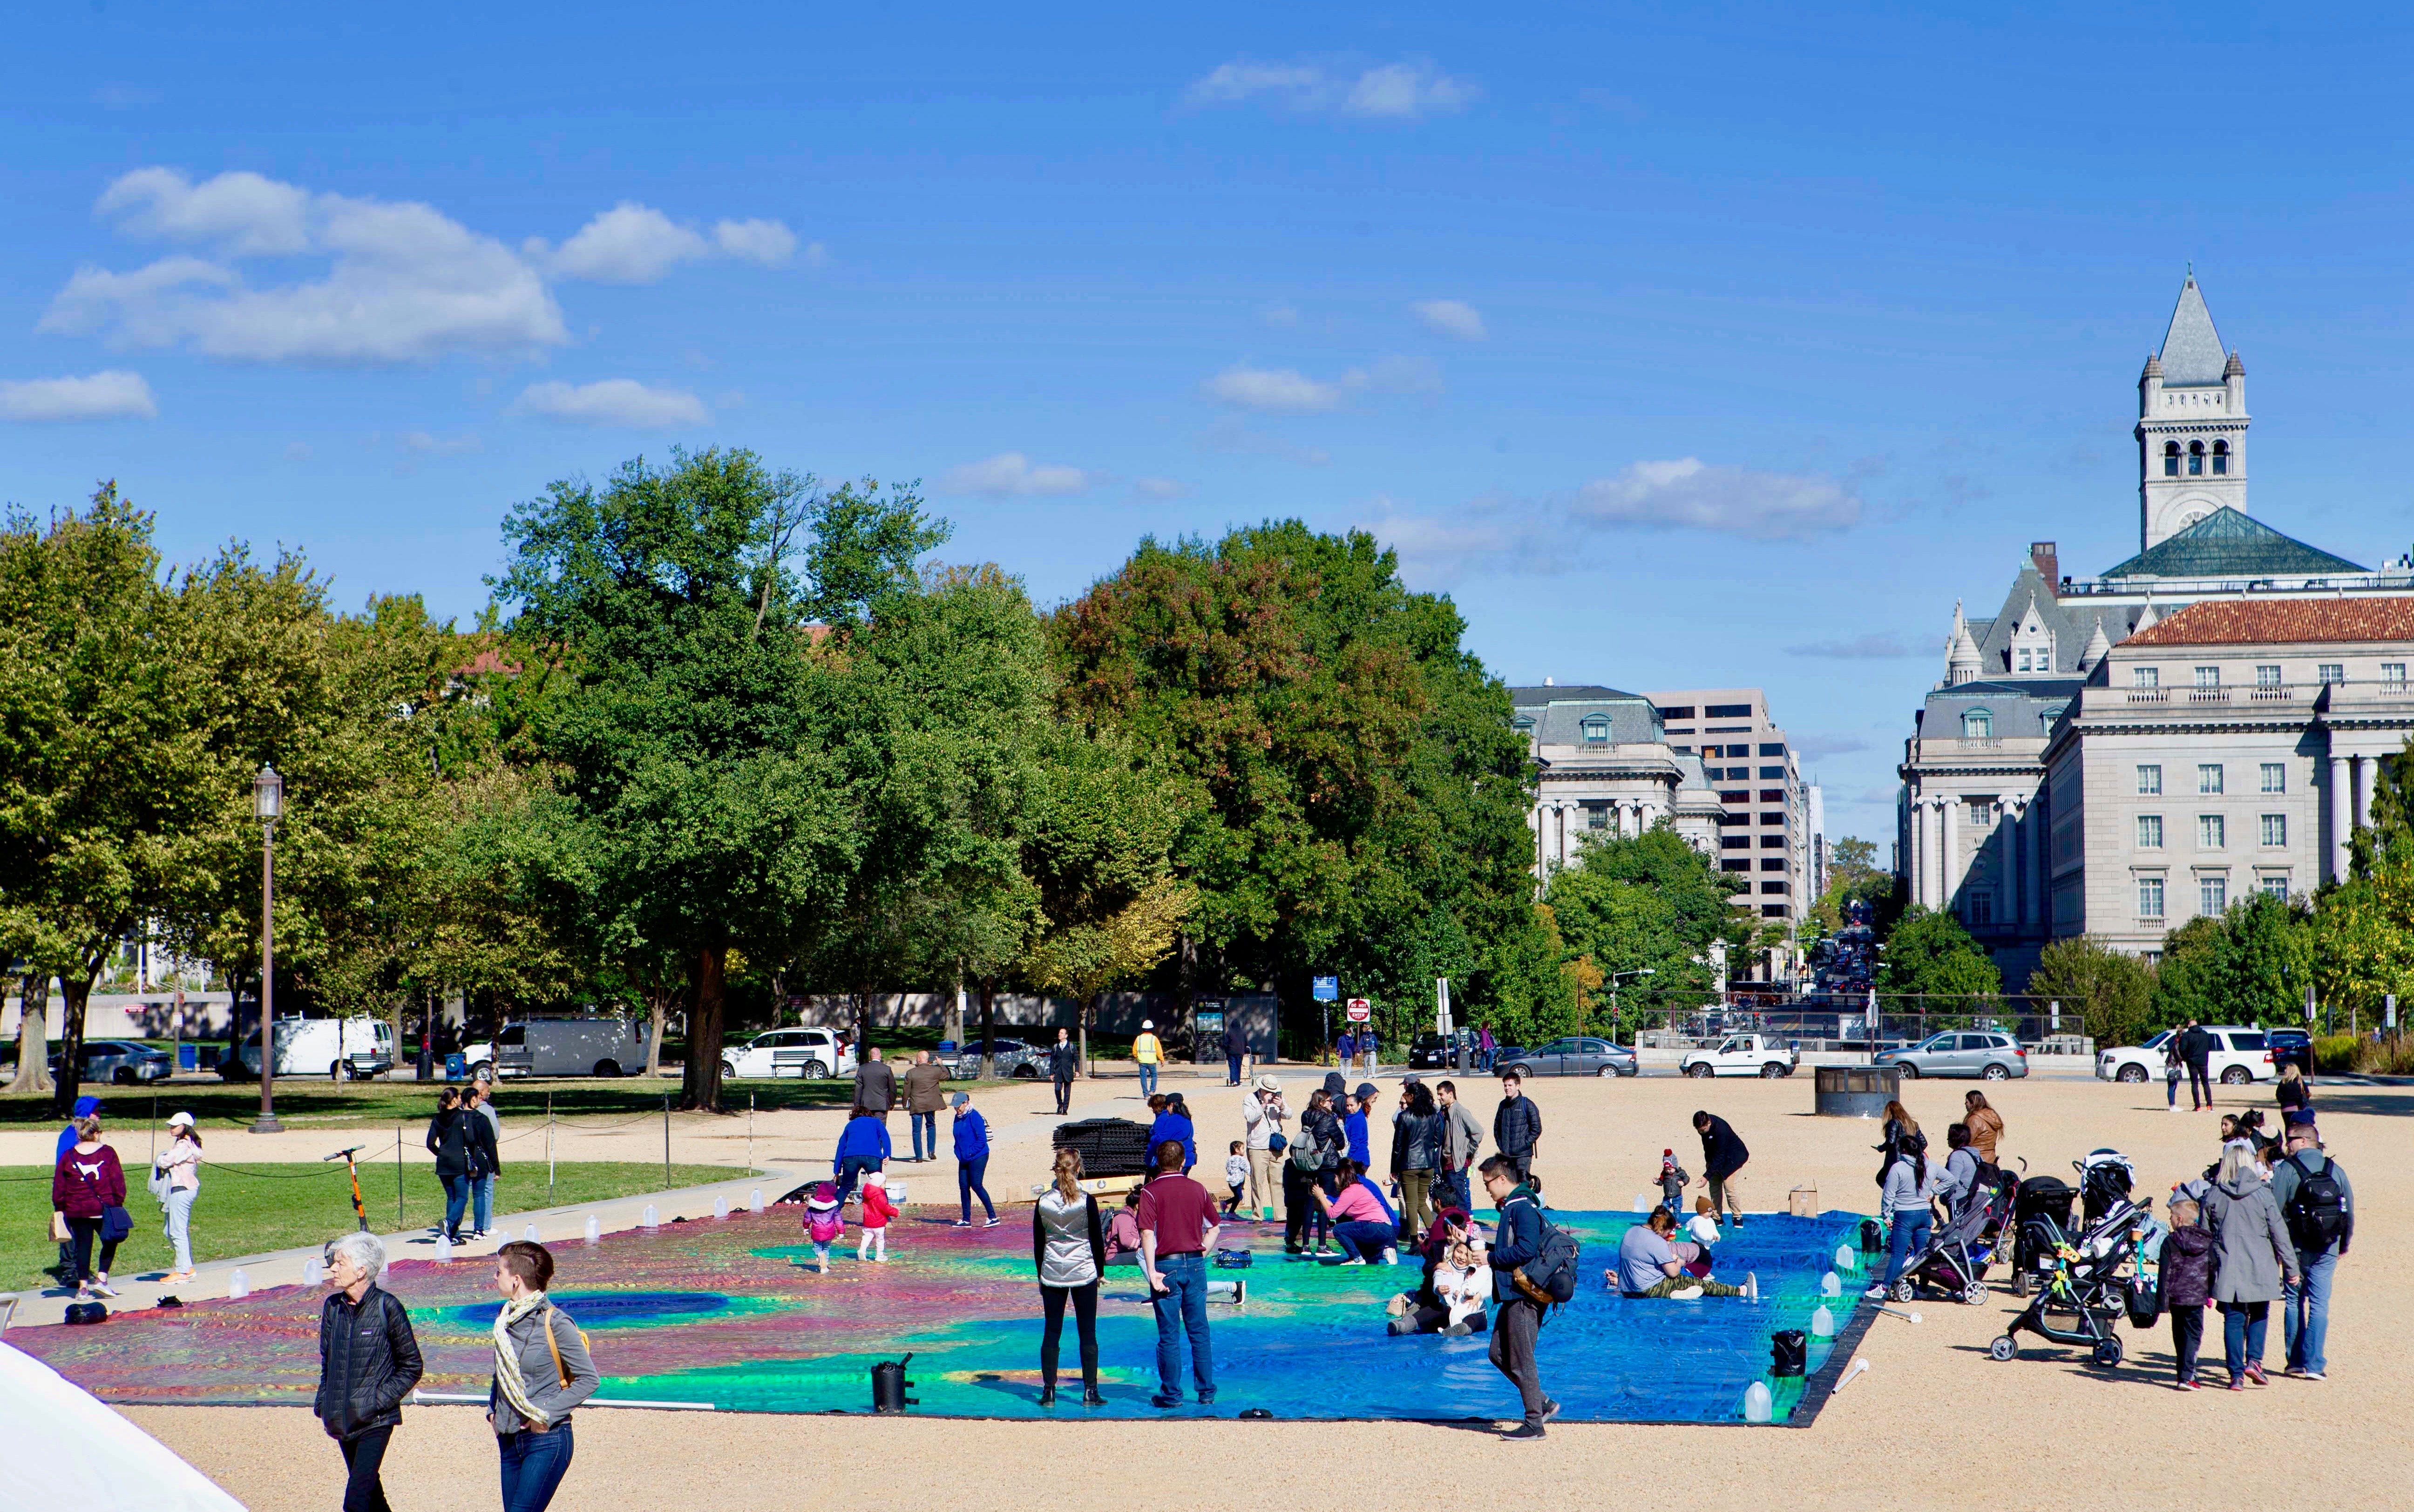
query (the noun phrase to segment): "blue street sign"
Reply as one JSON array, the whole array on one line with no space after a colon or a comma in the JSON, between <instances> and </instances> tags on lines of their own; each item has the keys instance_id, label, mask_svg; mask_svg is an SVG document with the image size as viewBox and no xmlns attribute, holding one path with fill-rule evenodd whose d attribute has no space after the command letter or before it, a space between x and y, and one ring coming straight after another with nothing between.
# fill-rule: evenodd
<instances>
[{"instance_id":1,"label":"blue street sign","mask_svg":"<svg viewBox=\"0 0 2414 1512\"><path fill-rule=\"evenodd\" d=\"M1312 978L1312 996L1315 1001L1331 1002L1339 1000L1338 979L1334 975L1319 975Z\"/></svg>"}]
</instances>

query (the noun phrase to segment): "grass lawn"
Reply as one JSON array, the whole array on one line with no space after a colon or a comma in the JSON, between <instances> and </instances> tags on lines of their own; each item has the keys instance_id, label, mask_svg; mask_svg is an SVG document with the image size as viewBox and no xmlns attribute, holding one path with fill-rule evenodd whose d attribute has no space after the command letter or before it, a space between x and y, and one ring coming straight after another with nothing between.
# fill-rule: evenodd
<instances>
[{"instance_id":1,"label":"grass lawn","mask_svg":"<svg viewBox=\"0 0 2414 1512\"><path fill-rule=\"evenodd\" d=\"M286 1164L203 1166L201 1191L192 1214L192 1247L196 1263L319 1243L355 1227L346 1166L339 1163L319 1167ZM498 1178L495 1204L499 1215L665 1190L661 1162L561 1162L550 1193L543 1160L509 1164ZM33 1167L0 1167L0 1290L23 1290L51 1284L57 1249L49 1236L49 1171ZM444 1196L431 1170L423 1164L406 1172L401 1216L397 1220L396 1172L390 1164L361 1169L362 1192L371 1228L381 1233L429 1225L441 1219ZM114 1272L126 1276L166 1269L171 1259L159 1205L142 1187L142 1145L120 1144L132 1151L127 1207L136 1227L120 1248ZM677 1165L670 1168L671 1187L693 1186L741 1177L748 1173L734 1167Z\"/></svg>"}]
</instances>

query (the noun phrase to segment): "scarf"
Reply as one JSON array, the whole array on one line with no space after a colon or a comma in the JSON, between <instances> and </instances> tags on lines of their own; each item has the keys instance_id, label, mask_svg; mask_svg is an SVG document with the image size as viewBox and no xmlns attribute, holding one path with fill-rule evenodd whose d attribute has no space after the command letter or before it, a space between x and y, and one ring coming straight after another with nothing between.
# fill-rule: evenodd
<instances>
[{"instance_id":1,"label":"scarf","mask_svg":"<svg viewBox=\"0 0 2414 1512\"><path fill-rule=\"evenodd\" d=\"M506 1302L499 1313L494 1328L496 1386L508 1405L528 1426L544 1429L549 1421L547 1415L530 1403L520 1366L518 1352L508 1335L511 1326L539 1310L550 1310L547 1298L544 1292L531 1292L517 1301ZM550 1327L549 1314L542 1325Z\"/></svg>"}]
</instances>

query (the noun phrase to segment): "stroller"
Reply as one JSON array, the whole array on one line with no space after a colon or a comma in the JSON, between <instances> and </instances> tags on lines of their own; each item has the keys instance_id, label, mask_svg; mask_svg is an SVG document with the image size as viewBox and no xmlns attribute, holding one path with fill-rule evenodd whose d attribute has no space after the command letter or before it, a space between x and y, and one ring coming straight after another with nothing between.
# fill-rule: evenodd
<instances>
[{"instance_id":1,"label":"stroller","mask_svg":"<svg viewBox=\"0 0 2414 1512\"><path fill-rule=\"evenodd\" d=\"M2023 1329L2051 1342L2087 1347L2095 1365L2109 1369L2120 1365L2124 1352L2116 1325L2131 1306L2132 1280L2123 1272L2140 1250L2139 1236L2153 1222L2144 1208L2123 1200L2074 1237L2059 1238L2039 1266L2045 1280L2028 1306L1989 1346L1989 1356L2006 1362L2019 1356L2018 1336ZM2049 1312L2073 1319L2062 1326L2049 1321Z\"/></svg>"},{"instance_id":2,"label":"stroller","mask_svg":"<svg viewBox=\"0 0 2414 1512\"><path fill-rule=\"evenodd\" d=\"M2109 1148L2096 1148L2080 1160L2072 1163L2079 1175L2083 1221L2091 1226L2117 1205L2130 1200L2136 1176L2132 1162L2121 1152Z\"/></svg>"},{"instance_id":3,"label":"stroller","mask_svg":"<svg viewBox=\"0 0 2414 1512\"><path fill-rule=\"evenodd\" d=\"M1982 1175L1980 1184L1974 1188L1960 1211L1946 1222L1928 1247L1909 1263L1891 1293L1895 1300L1910 1301L1927 1288L1971 1305L1983 1301L1989 1293L1984 1279L2014 1204L2014 1190L2011 1181L1996 1173L1991 1184Z\"/></svg>"},{"instance_id":4,"label":"stroller","mask_svg":"<svg viewBox=\"0 0 2414 1512\"><path fill-rule=\"evenodd\" d=\"M2072 1210L2079 1194L2066 1183L2052 1175L2038 1175L2019 1182L2014 1208L2012 1259L2014 1294L2019 1296L2028 1296L2059 1246L2073 1230Z\"/></svg>"}]
</instances>

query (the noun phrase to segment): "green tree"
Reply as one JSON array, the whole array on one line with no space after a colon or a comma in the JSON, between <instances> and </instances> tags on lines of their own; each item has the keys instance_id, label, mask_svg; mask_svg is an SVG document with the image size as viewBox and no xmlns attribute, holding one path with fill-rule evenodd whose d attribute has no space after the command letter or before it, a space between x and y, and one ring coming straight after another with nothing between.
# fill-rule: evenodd
<instances>
[{"instance_id":1,"label":"green tree","mask_svg":"<svg viewBox=\"0 0 2414 1512\"><path fill-rule=\"evenodd\" d=\"M2200 915L2166 933L2162 959L2157 967L2153 1007L2153 1027L2168 1027L2192 1019L2217 1023L2224 1019L2220 963L2224 921L2220 917Z\"/></svg>"},{"instance_id":2,"label":"green tree","mask_svg":"<svg viewBox=\"0 0 2414 1512\"><path fill-rule=\"evenodd\" d=\"M2176 1024L2191 1017L2209 1022L2302 1023L2307 988L2316 982L2316 925L2311 908L2302 900L2291 901L2258 893L2234 903L2220 916L2199 916L2166 936L2164 959L2157 972L2154 1015L2161 1025Z\"/></svg>"},{"instance_id":3,"label":"green tree","mask_svg":"<svg viewBox=\"0 0 2414 1512\"><path fill-rule=\"evenodd\" d=\"M1569 956L1551 907L1538 903L1527 909L1525 917L1493 942L1473 981L1475 1005L1468 1022L1490 1025L1500 1044L1531 1046L1576 1028L1575 983L1564 969Z\"/></svg>"},{"instance_id":4,"label":"green tree","mask_svg":"<svg viewBox=\"0 0 2414 1512\"><path fill-rule=\"evenodd\" d=\"M1121 731L1157 755L1192 795L1175 854L1180 874L1199 889L1185 979L1273 983L1294 1011L1306 1012L1309 975L1334 969L1354 983L1394 985L1393 948L1442 906L1469 938L1492 946L1527 927L1531 897L1528 761L1503 686L1460 646L1464 621L1447 599L1409 591L1398 581L1395 558L1363 532L1331 537L1290 520L1234 531L1218 543L1145 541L1124 566L1051 619L1066 716L1079 726Z\"/></svg>"},{"instance_id":5,"label":"green tree","mask_svg":"<svg viewBox=\"0 0 2414 1512\"><path fill-rule=\"evenodd\" d=\"M1877 989L1885 994L1919 996L1927 1000L1922 1007L1926 1012L1963 1015L1983 1011L1982 1002L2001 995L2001 973L1993 962L1976 944L1953 914L1916 906L1904 915L1887 939L1877 976Z\"/></svg>"},{"instance_id":6,"label":"green tree","mask_svg":"<svg viewBox=\"0 0 2414 1512\"><path fill-rule=\"evenodd\" d=\"M1813 905L1810 915L1810 939L1832 935L1842 929L1845 906L1849 904L1867 905L1873 920L1895 890L1894 874L1877 867L1875 843L1855 837L1844 837L1834 842L1830 849L1827 889Z\"/></svg>"},{"instance_id":7,"label":"green tree","mask_svg":"<svg viewBox=\"0 0 2414 1512\"><path fill-rule=\"evenodd\" d=\"M1572 863L1553 873L1545 894L1570 958L1588 960L1602 976L1647 969L1653 974L1620 988L1621 1017L1645 1005L1691 1007L1716 995L1712 943L1722 939L1732 952L1751 945L1757 921L1736 909L1731 901L1743 886L1662 824L1636 837L1590 836Z\"/></svg>"},{"instance_id":8,"label":"green tree","mask_svg":"<svg viewBox=\"0 0 2414 1512\"><path fill-rule=\"evenodd\" d=\"M2064 1012L2079 1015L2087 1032L2104 1046L2136 1044L2147 1035L2153 1016L2155 971L2138 956L2113 949L2097 936L2082 936L2057 940L2045 947L2026 986L2030 996L2059 1001Z\"/></svg>"},{"instance_id":9,"label":"green tree","mask_svg":"<svg viewBox=\"0 0 2414 1512\"><path fill-rule=\"evenodd\" d=\"M811 523L818 496L810 479L769 472L751 451L674 452L666 468L632 459L601 487L567 479L511 511L504 525L514 560L492 585L522 642L555 650L567 683L541 711L535 743L559 770L565 830L554 853L576 864L570 881L589 936L612 944L643 973L666 957L689 963L688 1053L681 1099L690 1107L718 1109L730 951L778 960L843 898L857 861L858 833L850 776L820 728L809 614L818 604L858 601L859 578L799 582L788 561L800 517ZM945 533L923 520L914 495L868 489L851 538L885 542L889 579L913 571L910 556ZM850 548L834 561L857 574L861 554Z\"/></svg>"}]
</instances>

